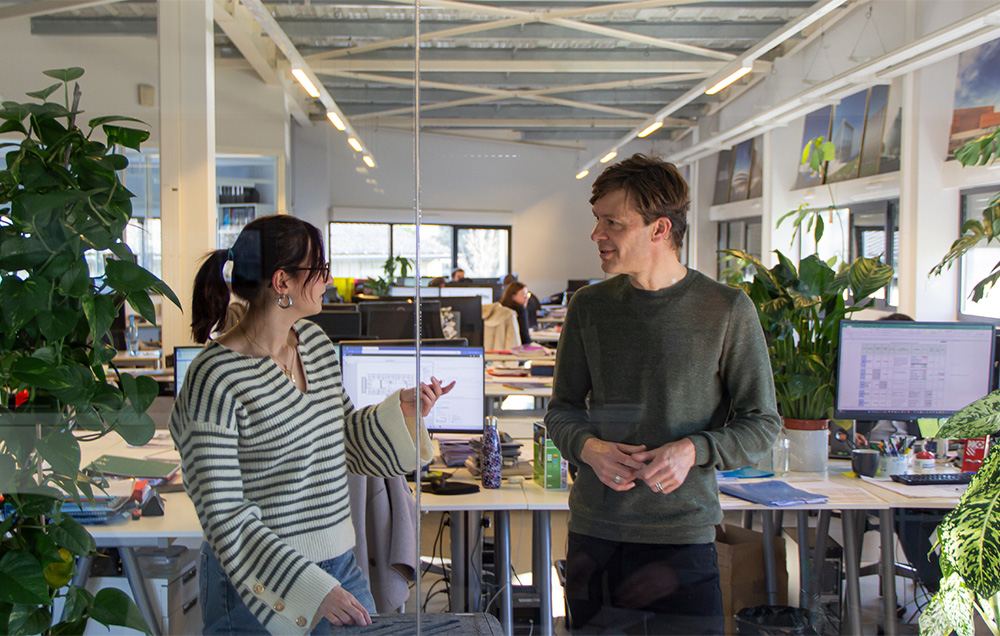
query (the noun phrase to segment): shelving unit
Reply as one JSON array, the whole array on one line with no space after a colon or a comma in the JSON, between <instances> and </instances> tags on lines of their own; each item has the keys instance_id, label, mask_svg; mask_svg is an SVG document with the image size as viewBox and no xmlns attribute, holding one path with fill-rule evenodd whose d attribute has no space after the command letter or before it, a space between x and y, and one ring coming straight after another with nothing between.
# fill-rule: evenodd
<instances>
[{"instance_id":1,"label":"shelving unit","mask_svg":"<svg viewBox=\"0 0 1000 636\"><path fill-rule=\"evenodd\" d=\"M229 155L218 155L216 173L218 200L218 226L217 245L218 249L225 249L232 246L244 226L255 219L275 212L277 173L276 157L270 156Z\"/></svg>"}]
</instances>

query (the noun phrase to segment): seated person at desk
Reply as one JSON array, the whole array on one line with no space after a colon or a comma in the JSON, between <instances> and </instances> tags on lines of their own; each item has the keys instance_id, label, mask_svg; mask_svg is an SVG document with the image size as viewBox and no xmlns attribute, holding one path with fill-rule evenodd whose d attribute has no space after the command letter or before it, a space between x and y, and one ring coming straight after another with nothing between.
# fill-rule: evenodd
<instances>
[{"instance_id":1,"label":"seated person at desk","mask_svg":"<svg viewBox=\"0 0 1000 636\"><path fill-rule=\"evenodd\" d=\"M357 410L343 390L337 354L323 331L304 317L319 313L329 276L320 231L295 217L282 215L259 218L245 227L231 249L211 252L196 275L192 303L192 332L199 343L224 323L230 296L222 271L227 261L232 261L232 291L248 305L239 323L207 345L190 366L170 419L170 431L181 454L185 486L194 503L206 540L202 550L200 601L205 634L305 634L314 629L325 634L331 625L369 625L375 608L369 588L352 555L354 539L345 471L378 476L397 476L415 469L417 444L423 461L430 461L433 451L426 431L418 425L415 388L395 392L380 404ZM420 388L423 415L452 388L435 379Z\"/></svg>"},{"instance_id":2,"label":"seated person at desk","mask_svg":"<svg viewBox=\"0 0 1000 636\"><path fill-rule=\"evenodd\" d=\"M639 154L606 168L593 184L591 202L596 223L590 238L596 243L603 270L614 278L578 290L570 302L558 349L552 398L544 420L557 447L580 470L570 494L566 597L573 629L599 633L608 626L615 633L640 620L650 634L723 634L724 619L713 527L723 519L714 471L750 466L771 448L780 425L766 344L755 307L746 294L685 267L679 260L689 203L689 187L673 164Z\"/></svg>"},{"instance_id":3,"label":"seated person at desk","mask_svg":"<svg viewBox=\"0 0 1000 636\"><path fill-rule=\"evenodd\" d=\"M517 315L517 319L520 339L522 346L531 343L530 327L527 310L527 305L529 292L524 284L515 280L507 285L504 290L500 303L503 306L513 310Z\"/></svg>"}]
</instances>

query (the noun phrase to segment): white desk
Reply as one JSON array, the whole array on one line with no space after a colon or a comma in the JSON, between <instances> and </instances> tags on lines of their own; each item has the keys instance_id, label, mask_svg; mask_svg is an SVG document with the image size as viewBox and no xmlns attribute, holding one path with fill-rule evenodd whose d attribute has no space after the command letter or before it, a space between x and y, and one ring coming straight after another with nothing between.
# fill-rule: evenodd
<instances>
[{"instance_id":1,"label":"white desk","mask_svg":"<svg viewBox=\"0 0 1000 636\"><path fill-rule=\"evenodd\" d=\"M552 328L553 329L531 330L530 334L532 341L540 343L558 343L561 332L560 330Z\"/></svg>"}]
</instances>

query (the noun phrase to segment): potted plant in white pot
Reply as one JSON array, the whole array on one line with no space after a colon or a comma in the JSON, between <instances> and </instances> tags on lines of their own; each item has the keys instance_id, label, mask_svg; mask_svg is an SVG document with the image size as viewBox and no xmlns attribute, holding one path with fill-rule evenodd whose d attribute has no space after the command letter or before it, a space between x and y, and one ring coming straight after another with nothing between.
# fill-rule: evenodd
<instances>
[{"instance_id":1,"label":"potted plant in white pot","mask_svg":"<svg viewBox=\"0 0 1000 636\"><path fill-rule=\"evenodd\" d=\"M12 141L0 141L7 167L0 172L0 493L4 499L0 524L0 634L81 634L89 620L149 631L134 603L121 591L104 588L95 595L69 583L76 570L75 557L95 553L95 542L85 527L61 510L67 497L85 503L101 484L80 472L81 443L116 432L131 444L142 445L151 438L155 425L145 412L159 391L155 380L117 372L112 362L117 350L104 340L124 301L151 323L155 318L150 293L161 294L179 306L176 296L163 282L137 264L122 235L131 217L131 195L117 177L129 162L115 147L139 148L149 132L115 124L131 118L113 116L93 118L81 125L80 86L70 84L84 74L80 68L45 71L58 82L29 95L34 102L4 102L0 108L0 133ZM91 250L105 263L103 278L91 278L86 259ZM66 616L54 625L53 602L62 597Z\"/></svg>"}]
</instances>

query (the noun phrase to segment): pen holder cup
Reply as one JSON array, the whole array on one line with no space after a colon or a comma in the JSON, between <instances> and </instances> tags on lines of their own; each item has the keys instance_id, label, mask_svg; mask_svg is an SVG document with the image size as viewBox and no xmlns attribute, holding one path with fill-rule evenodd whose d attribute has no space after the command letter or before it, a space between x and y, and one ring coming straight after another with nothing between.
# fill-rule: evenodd
<instances>
[{"instance_id":1,"label":"pen holder cup","mask_svg":"<svg viewBox=\"0 0 1000 636\"><path fill-rule=\"evenodd\" d=\"M889 476L897 474L906 474L910 456L909 454L900 456L880 455L878 475L882 476Z\"/></svg>"}]
</instances>

